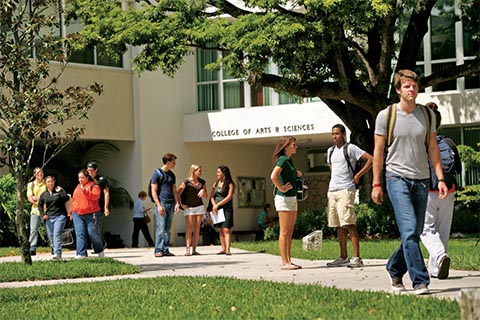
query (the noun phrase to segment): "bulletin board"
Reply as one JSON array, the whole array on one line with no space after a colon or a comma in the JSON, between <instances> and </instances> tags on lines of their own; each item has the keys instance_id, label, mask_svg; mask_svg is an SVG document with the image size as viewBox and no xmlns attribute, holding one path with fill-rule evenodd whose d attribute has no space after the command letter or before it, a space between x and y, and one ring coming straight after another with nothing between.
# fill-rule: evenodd
<instances>
[{"instance_id":1,"label":"bulletin board","mask_svg":"<svg viewBox=\"0 0 480 320\"><path fill-rule=\"evenodd\" d=\"M262 177L238 177L238 182L237 186L238 190L238 207L243 208L259 208L264 206L265 200L265 193L266 179Z\"/></svg>"}]
</instances>

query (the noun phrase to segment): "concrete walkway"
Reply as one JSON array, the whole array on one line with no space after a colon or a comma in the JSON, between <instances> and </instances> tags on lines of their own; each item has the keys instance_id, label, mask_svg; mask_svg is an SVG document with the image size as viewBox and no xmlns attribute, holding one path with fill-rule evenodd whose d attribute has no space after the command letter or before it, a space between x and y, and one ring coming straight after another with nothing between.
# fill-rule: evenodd
<instances>
[{"instance_id":1,"label":"concrete walkway","mask_svg":"<svg viewBox=\"0 0 480 320\"><path fill-rule=\"evenodd\" d=\"M184 256L185 247L174 247L170 250L177 256L157 258L153 257L153 249L142 248L136 249L127 248L123 249L106 249L106 256L138 266L141 270L141 274L92 278L15 282L0 283L0 288L7 288L93 281L99 281L132 278L141 278L165 276L220 276L233 277L241 279L264 280L302 284L316 284L344 289L378 291L390 292L390 281L385 268L386 260L364 260L365 266L357 269L341 268L328 268L325 260L306 260L294 259L294 263L302 265L303 269L292 271L280 271L280 258L273 255L249 252L232 248L232 256L220 255L215 254L221 249L217 246L198 247L201 256ZM464 271L450 270L450 277L445 280L432 279L430 284L431 296L458 300L461 289L473 288L480 289L480 271ZM412 294L411 283L407 274L403 279L407 291L401 294ZM38 254L33 260L46 260L51 259L51 254ZM15 261L21 261L20 257L14 257L0 258L0 262ZM71 251L64 253L64 259L73 259L75 252Z\"/></svg>"}]
</instances>

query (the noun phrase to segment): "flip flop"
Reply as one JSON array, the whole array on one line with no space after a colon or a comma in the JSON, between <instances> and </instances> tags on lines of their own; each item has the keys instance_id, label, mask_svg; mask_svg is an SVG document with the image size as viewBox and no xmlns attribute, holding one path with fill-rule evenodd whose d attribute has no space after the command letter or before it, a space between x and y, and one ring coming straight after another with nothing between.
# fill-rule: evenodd
<instances>
[{"instance_id":1,"label":"flip flop","mask_svg":"<svg viewBox=\"0 0 480 320\"><path fill-rule=\"evenodd\" d=\"M155 257L163 257L163 254L160 252L159 252L155 254Z\"/></svg>"},{"instance_id":2,"label":"flip flop","mask_svg":"<svg viewBox=\"0 0 480 320\"><path fill-rule=\"evenodd\" d=\"M194 255L201 255L199 252L195 251L191 254Z\"/></svg>"},{"instance_id":3,"label":"flip flop","mask_svg":"<svg viewBox=\"0 0 480 320\"><path fill-rule=\"evenodd\" d=\"M186 252L185 255L186 256L190 256L191 255L190 252Z\"/></svg>"},{"instance_id":4,"label":"flip flop","mask_svg":"<svg viewBox=\"0 0 480 320\"><path fill-rule=\"evenodd\" d=\"M218 255L222 255L226 253L223 251L221 251L216 254Z\"/></svg>"}]
</instances>

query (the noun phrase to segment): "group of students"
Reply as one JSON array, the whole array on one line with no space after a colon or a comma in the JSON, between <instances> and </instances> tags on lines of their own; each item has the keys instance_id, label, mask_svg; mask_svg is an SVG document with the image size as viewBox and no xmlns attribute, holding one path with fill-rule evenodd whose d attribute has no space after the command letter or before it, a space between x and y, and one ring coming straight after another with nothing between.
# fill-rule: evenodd
<instances>
[{"instance_id":1,"label":"group of students","mask_svg":"<svg viewBox=\"0 0 480 320\"><path fill-rule=\"evenodd\" d=\"M447 150L442 149L442 154L449 152L455 161L448 161L448 166L440 156L439 145L445 146L445 137L436 135L441 122L441 115L435 103L429 103L425 106L416 103L419 79L413 71L401 70L394 75L394 86L401 101L381 111L376 119L373 156L354 145L346 143L344 125L335 125L332 129L332 137L335 145L327 151L331 173L328 194L328 223L330 227L336 227L340 246L340 256L334 261L327 263L327 267L362 267L354 207L355 195L355 186L363 174L373 166L373 180L371 197L375 204L383 204L382 171L385 166L385 186L392 204L401 239L401 244L388 260L387 267L394 293L399 293L405 290L402 278L408 272L412 281L414 294L425 294L429 292L430 277L445 279L449 276L450 258L447 253L449 236L453 213L453 204L455 188L455 178L450 176L461 172L461 164L455 144L449 139ZM419 245L421 239L430 255L427 270ZM348 162L354 163L361 158L366 163L358 173L354 172ZM349 232L355 256L350 260L347 254L347 238Z\"/></svg>"},{"instance_id":2,"label":"group of students","mask_svg":"<svg viewBox=\"0 0 480 320\"><path fill-rule=\"evenodd\" d=\"M209 197L205 180L201 178L202 172L202 167L195 164L191 165L188 178L183 181L177 189L176 177L172 170L175 168L177 156L167 152L162 158L163 167L155 169L151 177L149 186L156 219L155 241L151 240L145 222L141 222L139 218L143 218L147 210L143 204L147 193L142 193L143 197L139 201L139 210L133 215L138 217L138 225L143 224L143 233L150 246L154 246L154 257L175 256L169 249L173 216L176 212L183 210L186 223L186 249L185 256L200 255L197 249L202 221L207 219L204 214L210 212L217 217L220 213L223 219L214 225L218 230L219 239L222 249L218 254L231 255L231 230L234 224L233 213L233 197L235 186L229 167L221 165L217 169L216 175L217 179L213 185ZM138 231L133 230L132 241L133 246L138 246ZM206 208L203 201L208 198L208 204Z\"/></svg>"},{"instance_id":3,"label":"group of students","mask_svg":"<svg viewBox=\"0 0 480 320\"><path fill-rule=\"evenodd\" d=\"M385 165L385 186L392 204L401 238L401 244L388 260L387 270L391 278L392 290L397 293L405 290L402 279L408 271L416 294L429 293L430 276L445 279L449 275L450 258L447 253L449 235L453 212L454 182L447 186L438 145L443 137L437 137L437 130L441 122L441 116L434 103L429 103L426 107L416 103L418 92L419 77L411 70L400 70L394 76L394 86L400 101L380 112L376 118L373 156L353 144L346 143L346 131L344 125L338 124L332 127L333 146L328 149L327 156L331 174L328 192L328 226L336 228L340 247L340 256L334 261L327 263L327 267L362 267L354 206L356 185L364 174L373 166L373 180L371 198L377 204L383 204L382 172ZM222 250L217 254L231 255L231 229L234 224L232 202L235 186L228 166L218 166L216 174L217 178L208 197L206 182L201 177L203 168L192 163L189 176L176 188L176 177L172 170L176 163L176 155L167 152L162 158L163 166L155 170L150 179L150 188L156 219L155 242L151 238L143 218L146 212L143 202L147 197L147 193L141 192L135 204L133 246L138 246L138 231L142 230L150 246L154 246L154 257L174 256L169 250L170 234L174 213L183 209L186 223L186 255L198 255L197 247L202 219L206 211L216 215L221 212L225 219L214 226L218 228ZM278 243L281 257L281 270L296 270L302 267L291 260L292 235L298 212L296 181L303 173L293 165L292 157L297 151L296 139L290 136L280 138L273 153L273 167L270 178L275 188L274 201L280 228ZM82 170L78 173L79 183L73 194L69 215L75 226L77 245L77 258L87 257L87 234L91 241L96 254L103 256L103 244L99 233L102 214L108 215L109 190L96 175L98 168L96 163L89 163L87 170ZM34 256L38 237L36 231L41 219L45 219L55 259L61 259L61 231L66 222L65 202L70 198L61 187L55 185L55 179L49 175L43 182L43 171L36 167L34 171L35 180L27 186L27 196L32 205L30 249ZM430 255L427 269L418 244L421 238ZM348 233L351 239L354 253L353 259L348 259L347 248ZM462 172L456 148L453 143L452 151L456 156L456 172ZM366 163L358 172L353 170L352 165L361 159ZM208 205L206 209L203 200L208 198ZM436 183L431 183L433 176Z\"/></svg>"},{"instance_id":4,"label":"group of students","mask_svg":"<svg viewBox=\"0 0 480 320\"><path fill-rule=\"evenodd\" d=\"M391 279L391 287L394 293L399 293L405 290L402 278L408 272L410 276L415 294L425 294L429 292L430 277L444 279L448 278L451 259L448 255L448 241L453 213L453 196L456 187L455 178L445 176L461 172L461 164L456 147L452 141L448 143L451 155L455 158L454 171L450 170L440 156L439 145L444 145L444 136L437 136L437 130L441 123L441 115L436 104L430 103L425 106L415 103L418 92L419 77L412 70L400 70L394 76L394 86L400 101L380 112L376 119L373 156L354 145L347 143L345 127L339 123L332 127L332 137L335 145L328 149L327 156L331 174L327 197L328 201L328 226L336 228L340 247L340 256L334 261L327 263L327 267L363 267L363 262L360 256L360 248L354 207L355 197L355 187L359 182L361 177L373 166L373 180L371 198L378 205L383 204L382 171L385 166L385 186L392 204L401 239L400 245L388 260L387 269ZM280 229L279 246L282 261L281 270L294 270L302 268L290 260L291 238L297 214L297 205L295 180L303 174L295 169L291 157L295 154L297 147L295 137L285 137L280 140L274 153L274 166L271 177L275 187L275 206L279 214ZM428 270L423 259L419 243L421 239L429 253ZM353 259L349 259L347 252L347 243L349 233L354 251ZM359 160L365 161L363 167L357 172L351 167Z\"/></svg>"},{"instance_id":5,"label":"group of students","mask_svg":"<svg viewBox=\"0 0 480 320\"><path fill-rule=\"evenodd\" d=\"M94 162L89 162L86 169L80 170L78 174L79 183L71 196L61 186L57 185L54 176L48 176L44 179L43 169L38 167L33 170L34 180L27 184L27 198L32 205L30 223L30 254L35 256L38 242L38 228L43 219L46 224L47 232L54 260L62 260L62 232L67 222L67 217L74 222L76 241L76 259L88 257L87 248L88 239L91 242L94 254L104 257L104 246L101 234L102 215L109 216L109 191L106 179L98 174L98 165ZM71 203L68 212L66 204L70 199Z\"/></svg>"}]
</instances>

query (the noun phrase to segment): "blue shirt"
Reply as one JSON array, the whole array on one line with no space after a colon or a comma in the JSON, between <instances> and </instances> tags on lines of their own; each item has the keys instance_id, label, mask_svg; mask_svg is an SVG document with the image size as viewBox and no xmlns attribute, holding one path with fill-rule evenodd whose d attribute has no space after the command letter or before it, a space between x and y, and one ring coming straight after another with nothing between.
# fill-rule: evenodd
<instances>
[{"instance_id":1,"label":"blue shirt","mask_svg":"<svg viewBox=\"0 0 480 320\"><path fill-rule=\"evenodd\" d=\"M144 217L145 207L143 199L137 198L134 203L133 210L133 218L142 218Z\"/></svg>"},{"instance_id":2,"label":"blue shirt","mask_svg":"<svg viewBox=\"0 0 480 320\"><path fill-rule=\"evenodd\" d=\"M157 193L160 201L171 203L175 202L173 190L173 186L176 182L176 178L174 173L170 169L167 173L161 169L156 169L151 177L151 184L158 184L159 179L161 182L157 189Z\"/></svg>"}]
</instances>

